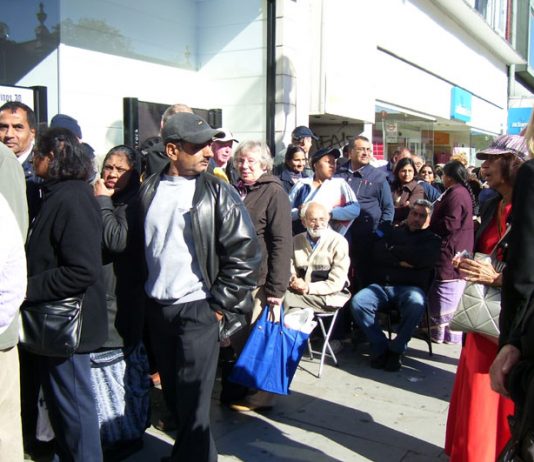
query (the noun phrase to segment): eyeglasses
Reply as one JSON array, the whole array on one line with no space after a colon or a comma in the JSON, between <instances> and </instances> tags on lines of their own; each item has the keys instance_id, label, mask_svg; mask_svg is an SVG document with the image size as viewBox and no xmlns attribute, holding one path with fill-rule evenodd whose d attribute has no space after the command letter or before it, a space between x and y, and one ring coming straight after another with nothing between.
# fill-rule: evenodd
<instances>
[{"instance_id":1,"label":"eyeglasses","mask_svg":"<svg viewBox=\"0 0 534 462\"><path fill-rule=\"evenodd\" d=\"M250 167L254 167L258 162L258 160L254 159L238 158L236 162L237 165L241 166L245 165L245 163Z\"/></svg>"},{"instance_id":2,"label":"eyeglasses","mask_svg":"<svg viewBox=\"0 0 534 462\"><path fill-rule=\"evenodd\" d=\"M329 220L326 218L312 218L310 219L306 219L307 222L313 225L319 224L317 225L323 225L327 224Z\"/></svg>"},{"instance_id":3,"label":"eyeglasses","mask_svg":"<svg viewBox=\"0 0 534 462\"><path fill-rule=\"evenodd\" d=\"M427 170L419 172L422 174L420 175L433 175L433 172L429 170Z\"/></svg>"}]
</instances>

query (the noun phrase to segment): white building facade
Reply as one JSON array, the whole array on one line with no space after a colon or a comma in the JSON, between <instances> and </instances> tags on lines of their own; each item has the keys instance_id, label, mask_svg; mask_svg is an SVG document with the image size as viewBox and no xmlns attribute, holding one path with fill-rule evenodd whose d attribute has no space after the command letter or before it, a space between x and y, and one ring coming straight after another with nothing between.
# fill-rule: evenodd
<instances>
[{"instance_id":1,"label":"white building facade","mask_svg":"<svg viewBox=\"0 0 534 462\"><path fill-rule=\"evenodd\" d=\"M377 156L387 157L403 145L435 162L444 161L455 151L464 151L468 157L506 129L509 104L528 106L532 95L529 79L515 80L516 66L528 75L528 47L522 53L514 50L514 0L156 0L142 4L125 0L42 0L19 0L20 10L8 8L4 24L11 31L7 37L0 34L0 50L43 48L43 40L56 41L42 56L28 55L28 63L15 72L1 72L9 63L5 50L0 56L0 84L47 87L49 119L60 111L78 119L85 139L101 155L113 146L124 142L124 97L165 105L181 102L197 108L222 110L222 125L232 130L239 139L254 138L266 139L277 152L289 143L291 130L298 125L309 125L320 137L320 146L342 146L349 137L363 133L372 138ZM30 35L18 35L25 26Z\"/></svg>"}]
</instances>

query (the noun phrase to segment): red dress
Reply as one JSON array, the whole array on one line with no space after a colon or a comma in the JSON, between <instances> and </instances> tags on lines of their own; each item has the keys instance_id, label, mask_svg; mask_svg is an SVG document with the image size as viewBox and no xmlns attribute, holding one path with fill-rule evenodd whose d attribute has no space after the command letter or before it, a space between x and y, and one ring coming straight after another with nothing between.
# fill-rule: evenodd
<instances>
[{"instance_id":1,"label":"red dress","mask_svg":"<svg viewBox=\"0 0 534 462\"><path fill-rule=\"evenodd\" d=\"M506 418L514 412L513 402L492 391L490 386L489 369L497 353L497 345L482 335L471 333L467 335L466 343L461 353L449 409L446 432L445 453L450 456L450 462L494 462L511 436ZM505 228L506 218L510 211L510 207L506 206L502 215L503 222L499 228L495 218L479 239L478 251L489 254L498 240L499 230Z\"/></svg>"}]
</instances>

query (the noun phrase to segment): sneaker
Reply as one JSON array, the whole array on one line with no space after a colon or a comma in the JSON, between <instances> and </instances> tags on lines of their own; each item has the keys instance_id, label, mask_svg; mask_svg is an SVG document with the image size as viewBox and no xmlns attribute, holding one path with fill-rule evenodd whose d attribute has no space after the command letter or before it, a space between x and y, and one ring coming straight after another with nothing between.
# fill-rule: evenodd
<instances>
[{"instance_id":1,"label":"sneaker","mask_svg":"<svg viewBox=\"0 0 534 462\"><path fill-rule=\"evenodd\" d=\"M389 372L396 372L400 370L402 365L402 354L391 351L389 351L387 357L387 359L384 366L384 370L388 371Z\"/></svg>"},{"instance_id":2,"label":"sneaker","mask_svg":"<svg viewBox=\"0 0 534 462\"><path fill-rule=\"evenodd\" d=\"M371 357L370 364L371 368L376 369L382 369L384 368L388 358L388 351L384 352L384 353Z\"/></svg>"}]
</instances>

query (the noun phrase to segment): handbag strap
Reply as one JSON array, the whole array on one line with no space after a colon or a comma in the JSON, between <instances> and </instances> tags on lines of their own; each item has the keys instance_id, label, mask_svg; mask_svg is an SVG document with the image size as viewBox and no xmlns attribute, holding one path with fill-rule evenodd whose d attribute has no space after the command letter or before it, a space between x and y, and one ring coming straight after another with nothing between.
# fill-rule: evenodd
<instances>
[{"instance_id":1,"label":"handbag strap","mask_svg":"<svg viewBox=\"0 0 534 462\"><path fill-rule=\"evenodd\" d=\"M506 230L505 231L495 245L491 253L489 254L492 261L493 262L497 260L497 253L499 246L511 230L511 224L507 224Z\"/></svg>"},{"instance_id":2,"label":"handbag strap","mask_svg":"<svg viewBox=\"0 0 534 462\"><path fill-rule=\"evenodd\" d=\"M266 323L268 320L269 309L269 305L265 305L260 316L256 322ZM281 331L285 330L284 323L284 313L283 304L281 304L280 307L280 317Z\"/></svg>"}]
</instances>

